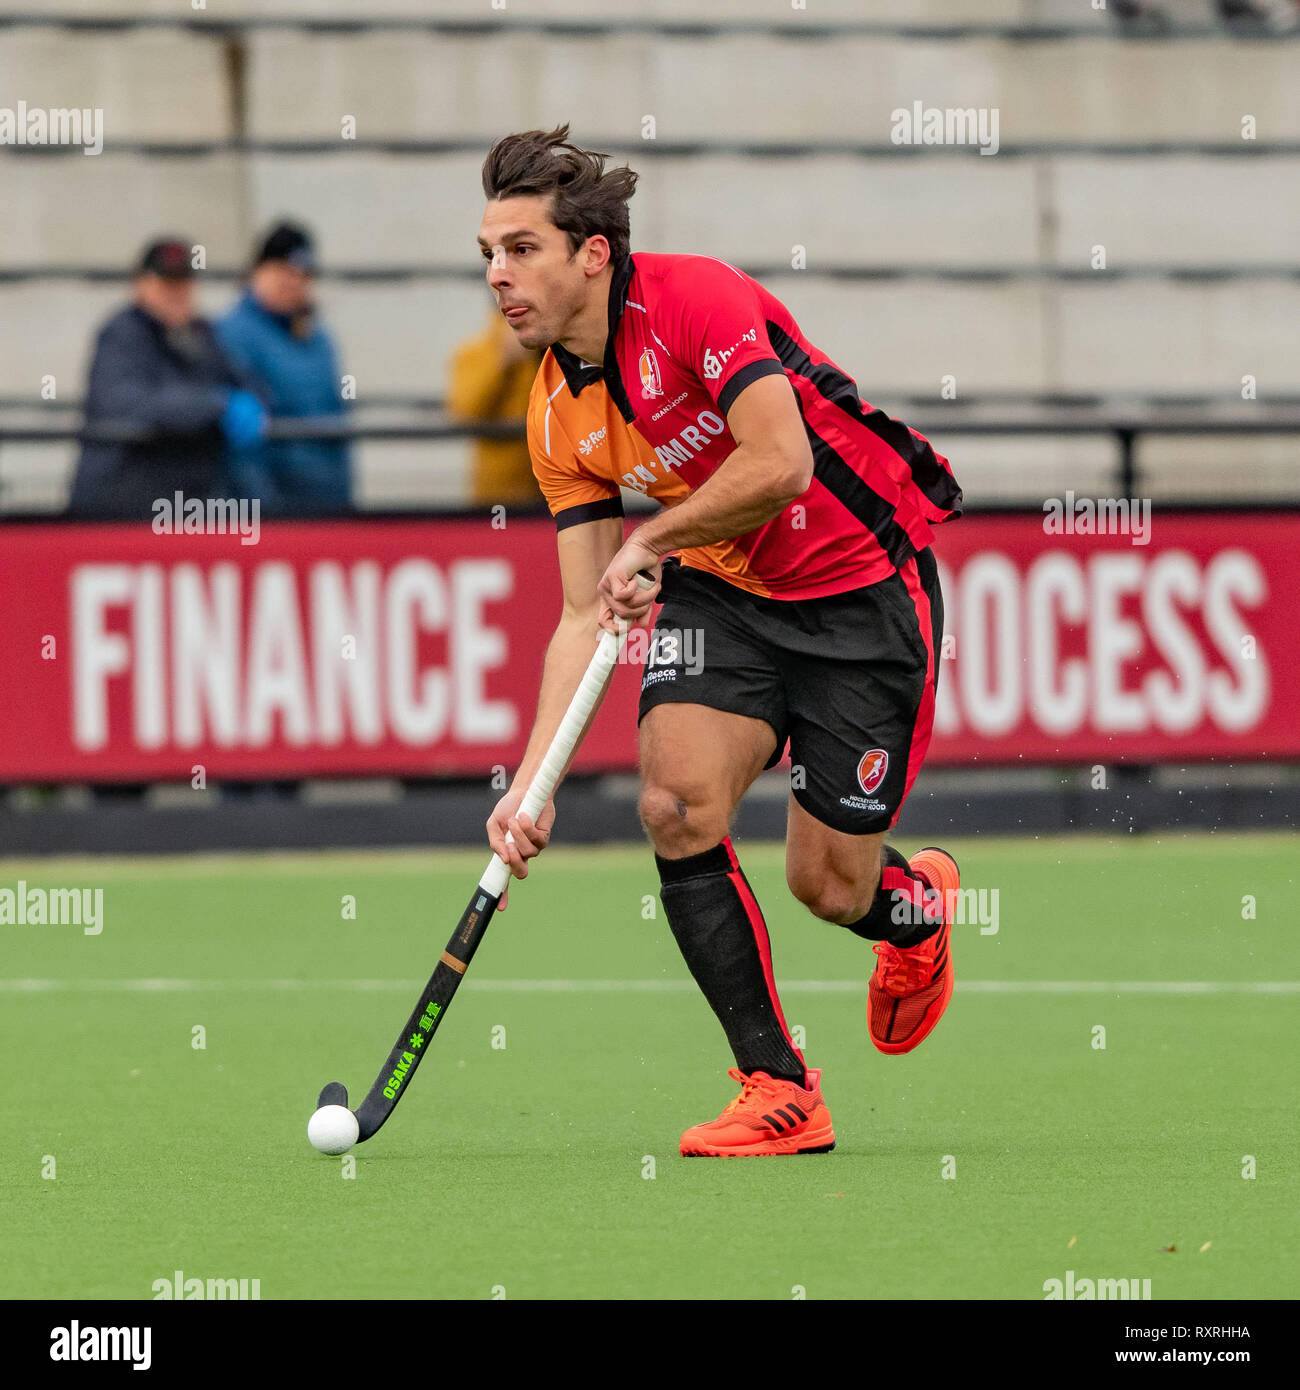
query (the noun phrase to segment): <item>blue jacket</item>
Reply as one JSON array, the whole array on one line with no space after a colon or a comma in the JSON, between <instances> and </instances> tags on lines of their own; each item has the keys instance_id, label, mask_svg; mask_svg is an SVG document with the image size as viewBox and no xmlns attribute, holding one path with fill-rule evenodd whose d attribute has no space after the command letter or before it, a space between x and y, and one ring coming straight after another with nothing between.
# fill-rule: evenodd
<instances>
[{"instance_id":1,"label":"blue jacket","mask_svg":"<svg viewBox=\"0 0 1300 1390\"><path fill-rule=\"evenodd\" d=\"M97 337L85 400L86 425L105 423L156 431L157 437L146 443L87 442L81 450L68 507L77 516L150 518L153 500L181 491L188 497L220 496L225 464L225 447L219 422L232 388L244 385L218 345L210 324L198 318L183 330L170 331L139 307L127 306L109 319Z\"/></svg>"},{"instance_id":2,"label":"blue jacket","mask_svg":"<svg viewBox=\"0 0 1300 1390\"><path fill-rule=\"evenodd\" d=\"M332 337L313 317L300 337L289 318L268 312L249 291L215 325L218 338L233 363L251 379L273 417L340 416L346 412ZM264 510L271 514L304 515L345 511L351 507L350 451L348 441L278 439L230 455L230 495L261 498Z\"/></svg>"}]
</instances>

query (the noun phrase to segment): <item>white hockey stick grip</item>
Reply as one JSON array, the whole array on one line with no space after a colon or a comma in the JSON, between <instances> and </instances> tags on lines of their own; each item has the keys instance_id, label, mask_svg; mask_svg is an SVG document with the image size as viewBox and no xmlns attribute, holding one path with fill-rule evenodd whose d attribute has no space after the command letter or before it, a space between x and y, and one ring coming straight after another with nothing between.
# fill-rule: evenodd
<instances>
[{"instance_id":1,"label":"white hockey stick grip","mask_svg":"<svg viewBox=\"0 0 1300 1390\"><path fill-rule=\"evenodd\" d=\"M598 646L542 761L532 779L521 803L520 812L534 822L549 801L594 709L602 697L630 629L625 625L620 635L603 632ZM508 865L494 852L479 886L493 896L498 896L504 891L510 877ZM652 582L639 573L638 582L641 588L652 588Z\"/></svg>"}]
</instances>

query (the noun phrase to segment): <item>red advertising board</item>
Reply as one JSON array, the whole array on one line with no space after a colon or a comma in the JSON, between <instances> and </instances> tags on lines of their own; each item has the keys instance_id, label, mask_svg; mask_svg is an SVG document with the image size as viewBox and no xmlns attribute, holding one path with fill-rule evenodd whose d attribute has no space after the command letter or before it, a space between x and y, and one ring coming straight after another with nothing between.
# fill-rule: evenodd
<instances>
[{"instance_id":1,"label":"red advertising board","mask_svg":"<svg viewBox=\"0 0 1300 1390\"><path fill-rule=\"evenodd\" d=\"M1048 533L1045 516L966 517L942 527L935 545L945 592L947 656L942 665L932 762L1151 762L1300 756L1300 654L1294 611L1300 591L1300 515L1248 513L1156 514L1143 534Z\"/></svg>"},{"instance_id":2,"label":"red advertising board","mask_svg":"<svg viewBox=\"0 0 1300 1390\"><path fill-rule=\"evenodd\" d=\"M0 781L189 779L200 765L208 778L481 774L501 765L512 773L528 737L544 650L560 606L553 528L545 519L512 520L500 531L484 518L264 524L254 546L233 535L158 535L147 525L0 525L0 716ZM932 764L1189 760L1300 756L1300 659L1292 614L1300 591L1300 515L1156 515L1144 535L1048 534L1041 516L966 517L941 529L936 544L944 580L947 620ZM635 767L635 707L642 647L622 666L576 765L591 770Z\"/></svg>"},{"instance_id":3,"label":"red advertising board","mask_svg":"<svg viewBox=\"0 0 1300 1390\"><path fill-rule=\"evenodd\" d=\"M8 525L0 529L0 618L10 643L0 676L0 780L190 779L199 764L208 778L471 774L504 765L512 775L531 728L544 652L560 608L554 527L544 519L511 521L500 531L485 518L263 524L255 544L243 545L238 535L156 535L149 525ZM595 769L627 766L632 746L639 671L621 668L576 765Z\"/></svg>"}]
</instances>

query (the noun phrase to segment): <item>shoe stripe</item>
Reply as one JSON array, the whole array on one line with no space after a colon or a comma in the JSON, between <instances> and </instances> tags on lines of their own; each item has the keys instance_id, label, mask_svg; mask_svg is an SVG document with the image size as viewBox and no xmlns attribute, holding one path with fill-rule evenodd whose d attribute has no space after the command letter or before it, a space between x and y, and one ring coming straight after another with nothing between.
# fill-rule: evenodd
<instances>
[{"instance_id":1,"label":"shoe stripe","mask_svg":"<svg viewBox=\"0 0 1300 1390\"><path fill-rule=\"evenodd\" d=\"M786 1126L769 1114L764 1114L762 1117L764 1121L768 1122L778 1133L784 1133Z\"/></svg>"},{"instance_id":2,"label":"shoe stripe","mask_svg":"<svg viewBox=\"0 0 1300 1390\"><path fill-rule=\"evenodd\" d=\"M787 1108L797 1116L801 1122L805 1122L808 1117L802 1109L793 1103L787 1103Z\"/></svg>"},{"instance_id":3,"label":"shoe stripe","mask_svg":"<svg viewBox=\"0 0 1300 1390\"><path fill-rule=\"evenodd\" d=\"M788 1113L786 1109L778 1108L775 1113L780 1116L793 1128L797 1123L793 1117Z\"/></svg>"}]
</instances>

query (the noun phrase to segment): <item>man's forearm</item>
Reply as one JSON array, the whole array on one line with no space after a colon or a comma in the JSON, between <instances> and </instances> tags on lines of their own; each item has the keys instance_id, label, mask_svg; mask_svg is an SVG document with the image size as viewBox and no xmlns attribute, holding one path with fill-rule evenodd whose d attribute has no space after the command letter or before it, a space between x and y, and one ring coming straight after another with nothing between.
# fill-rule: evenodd
<instances>
[{"instance_id":1,"label":"man's forearm","mask_svg":"<svg viewBox=\"0 0 1300 1390\"><path fill-rule=\"evenodd\" d=\"M636 530L635 537L661 554L690 547L707 545L741 536L774 519L807 488L792 489L788 471L767 457L756 458L742 445L697 489L682 502L657 514Z\"/></svg>"},{"instance_id":2,"label":"man's forearm","mask_svg":"<svg viewBox=\"0 0 1300 1390\"><path fill-rule=\"evenodd\" d=\"M517 789L526 787L542 761L590 663L598 642L596 615L592 614L562 618L549 643L545 660L533 730L512 785Z\"/></svg>"}]
</instances>

